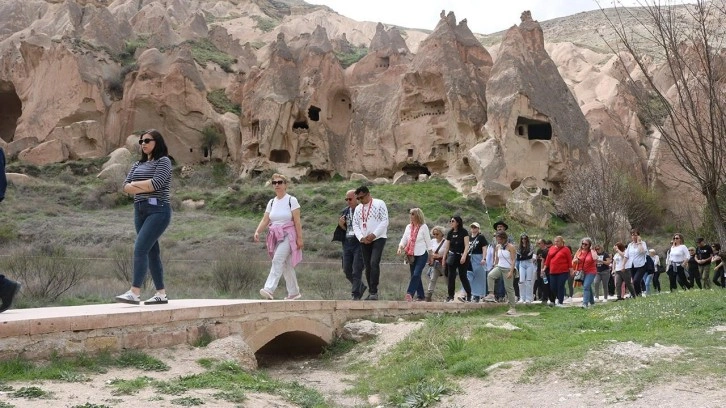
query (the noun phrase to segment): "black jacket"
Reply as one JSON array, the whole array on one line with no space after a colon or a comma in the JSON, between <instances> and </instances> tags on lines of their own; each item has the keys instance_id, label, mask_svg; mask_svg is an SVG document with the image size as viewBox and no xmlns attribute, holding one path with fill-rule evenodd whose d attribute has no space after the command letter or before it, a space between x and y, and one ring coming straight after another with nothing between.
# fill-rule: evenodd
<instances>
[{"instance_id":1,"label":"black jacket","mask_svg":"<svg viewBox=\"0 0 726 408\"><path fill-rule=\"evenodd\" d=\"M4 199L7 186L7 181L5 171L5 164L6 164L4 151L0 147L0 203Z\"/></svg>"},{"instance_id":2,"label":"black jacket","mask_svg":"<svg viewBox=\"0 0 726 408\"><path fill-rule=\"evenodd\" d=\"M332 241L334 241L345 242L347 233L346 229L341 228L339 224L337 224L333 236ZM348 208L350 208L346 206L340 213L340 216L345 216L348 212ZM347 218L346 221L347 223Z\"/></svg>"}]
</instances>

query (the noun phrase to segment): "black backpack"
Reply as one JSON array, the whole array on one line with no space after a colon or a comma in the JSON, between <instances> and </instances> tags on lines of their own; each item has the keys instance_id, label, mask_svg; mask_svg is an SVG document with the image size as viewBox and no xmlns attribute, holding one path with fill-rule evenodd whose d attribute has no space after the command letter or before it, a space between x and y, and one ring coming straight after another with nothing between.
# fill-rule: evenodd
<instances>
[{"instance_id":1,"label":"black backpack","mask_svg":"<svg viewBox=\"0 0 726 408\"><path fill-rule=\"evenodd\" d=\"M645 269L647 274L651 274L655 273L655 265L653 259L648 255L646 255Z\"/></svg>"}]
</instances>

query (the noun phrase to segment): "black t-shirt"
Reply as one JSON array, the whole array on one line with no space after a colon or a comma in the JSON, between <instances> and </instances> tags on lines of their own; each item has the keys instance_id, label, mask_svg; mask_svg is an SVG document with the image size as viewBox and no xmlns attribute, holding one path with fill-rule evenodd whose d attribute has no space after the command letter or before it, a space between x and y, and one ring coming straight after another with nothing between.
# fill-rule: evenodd
<instances>
[{"instance_id":1,"label":"black t-shirt","mask_svg":"<svg viewBox=\"0 0 726 408\"><path fill-rule=\"evenodd\" d=\"M600 272L609 271L610 269L610 265L607 265L603 263L599 263L597 266L597 271ZM603 252L598 254L598 261L603 261L609 259L610 259L610 255L606 252Z\"/></svg>"},{"instance_id":2,"label":"black t-shirt","mask_svg":"<svg viewBox=\"0 0 726 408\"><path fill-rule=\"evenodd\" d=\"M469 241L470 243L470 254L478 254L476 255L483 254L483 248L488 246L488 242L482 234L479 234L475 237L470 237Z\"/></svg>"},{"instance_id":3,"label":"black t-shirt","mask_svg":"<svg viewBox=\"0 0 726 408\"><path fill-rule=\"evenodd\" d=\"M537 272L540 273L542 269L542 267L547 256L549 249L549 247L544 247L546 248L542 249L541 248L536 251L537 257Z\"/></svg>"},{"instance_id":4,"label":"black t-shirt","mask_svg":"<svg viewBox=\"0 0 726 408\"><path fill-rule=\"evenodd\" d=\"M700 260L707 259L708 259L708 261L704 263L700 264L701 265L709 265L711 262L711 257L713 253L711 246L707 245L703 245L705 246L697 246L696 249L696 259Z\"/></svg>"},{"instance_id":5,"label":"black t-shirt","mask_svg":"<svg viewBox=\"0 0 726 408\"><path fill-rule=\"evenodd\" d=\"M464 238L469 236L468 231L464 228L460 228L455 231L453 229L449 231L447 235L447 239L450 243L449 250L450 251L460 254L464 252Z\"/></svg>"}]
</instances>

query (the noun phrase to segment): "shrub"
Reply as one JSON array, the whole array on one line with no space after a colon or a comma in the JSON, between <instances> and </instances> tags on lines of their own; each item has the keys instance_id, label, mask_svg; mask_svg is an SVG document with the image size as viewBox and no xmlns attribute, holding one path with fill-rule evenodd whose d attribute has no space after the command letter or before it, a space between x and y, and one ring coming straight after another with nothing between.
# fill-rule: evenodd
<instances>
[{"instance_id":1,"label":"shrub","mask_svg":"<svg viewBox=\"0 0 726 408\"><path fill-rule=\"evenodd\" d=\"M257 22L256 28L266 33L272 31L279 23L279 21L269 18L258 16L251 16L251 18Z\"/></svg>"},{"instance_id":2,"label":"shrub","mask_svg":"<svg viewBox=\"0 0 726 408\"><path fill-rule=\"evenodd\" d=\"M212 91L207 94L207 99L212 105L216 112L223 114L224 113L229 112L233 113L237 115L241 115L241 106L231 101L226 95L224 89L218 89Z\"/></svg>"},{"instance_id":3,"label":"shrub","mask_svg":"<svg viewBox=\"0 0 726 408\"><path fill-rule=\"evenodd\" d=\"M43 302L52 302L58 299L61 295L81 282L87 274L88 262L66 251L64 247L48 245L35 250L23 250L13 254L8 258L5 267L9 274L24 283L23 294L31 299Z\"/></svg>"},{"instance_id":4,"label":"shrub","mask_svg":"<svg viewBox=\"0 0 726 408\"><path fill-rule=\"evenodd\" d=\"M350 52L336 52L335 55L338 60L343 68L346 68L357 62L365 56L366 56L368 52L368 48L364 46L357 47L353 46Z\"/></svg>"},{"instance_id":5,"label":"shrub","mask_svg":"<svg viewBox=\"0 0 726 408\"><path fill-rule=\"evenodd\" d=\"M202 66L205 67L208 62L212 62L217 64L226 72L233 72L231 65L236 62L236 59L229 55L221 51L208 39L203 39L199 40L189 40L184 43L190 45L191 49L191 53L195 61Z\"/></svg>"},{"instance_id":6,"label":"shrub","mask_svg":"<svg viewBox=\"0 0 726 408\"><path fill-rule=\"evenodd\" d=\"M202 130L201 135L201 147L206 150L206 156L211 160L213 152L214 147L221 144L224 139L224 136L215 126L209 125Z\"/></svg>"},{"instance_id":7,"label":"shrub","mask_svg":"<svg viewBox=\"0 0 726 408\"><path fill-rule=\"evenodd\" d=\"M224 293L232 295L239 295L247 293L259 283L259 277L263 271L267 269L270 265L254 262L250 262L251 259L256 259L260 257L259 249L239 252L221 252L212 270L213 280L215 288Z\"/></svg>"}]
</instances>

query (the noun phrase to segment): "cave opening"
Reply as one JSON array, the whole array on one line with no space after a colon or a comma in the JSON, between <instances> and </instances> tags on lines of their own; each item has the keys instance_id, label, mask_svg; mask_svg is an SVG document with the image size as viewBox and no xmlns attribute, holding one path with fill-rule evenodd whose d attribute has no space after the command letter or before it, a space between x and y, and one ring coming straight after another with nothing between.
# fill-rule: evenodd
<instances>
[{"instance_id":1,"label":"cave opening","mask_svg":"<svg viewBox=\"0 0 726 408\"><path fill-rule=\"evenodd\" d=\"M408 175L416 180L422 174L429 176L431 175L431 171L425 166L417 162L415 163L411 163L403 166L402 171Z\"/></svg>"},{"instance_id":2,"label":"cave opening","mask_svg":"<svg viewBox=\"0 0 726 408\"><path fill-rule=\"evenodd\" d=\"M8 143L13 141L14 136L18 120L22 114L22 103L15 89L14 85L10 82L4 81L0 81L0 107L3 107L0 110L0 139Z\"/></svg>"},{"instance_id":3,"label":"cave opening","mask_svg":"<svg viewBox=\"0 0 726 408\"><path fill-rule=\"evenodd\" d=\"M517 118L516 134L519 136L526 136L530 140L551 140L552 136L552 125L548 122L529 118L521 117L521 116Z\"/></svg>"},{"instance_id":4,"label":"cave opening","mask_svg":"<svg viewBox=\"0 0 726 408\"><path fill-rule=\"evenodd\" d=\"M311 105L308 110L308 116L310 120L315 121L319 121L320 119L320 114L321 110L320 108L313 105Z\"/></svg>"},{"instance_id":5,"label":"cave opening","mask_svg":"<svg viewBox=\"0 0 726 408\"><path fill-rule=\"evenodd\" d=\"M289 163L290 161L290 154L288 150L271 150L270 152L269 159L270 161L278 163Z\"/></svg>"}]
</instances>

